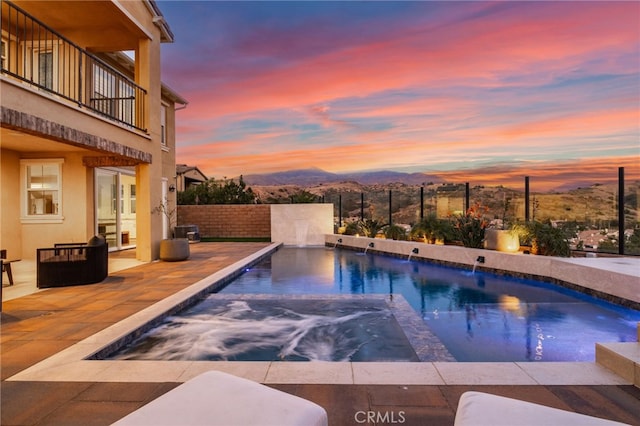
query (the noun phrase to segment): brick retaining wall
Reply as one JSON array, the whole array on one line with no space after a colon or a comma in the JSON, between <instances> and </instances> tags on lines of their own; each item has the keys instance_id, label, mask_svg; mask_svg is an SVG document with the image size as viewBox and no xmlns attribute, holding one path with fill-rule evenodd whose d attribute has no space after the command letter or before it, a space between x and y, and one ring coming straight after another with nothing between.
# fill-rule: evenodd
<instances>
[{"instance_id":1,"label":"brick retaining wall","mask_svg":"<svg viewBox=\"0 0 640 426\"><path fill-rule=\"evenodd\" d=\"M179 205L177 211L178 225L198 225L201 237L230 238L271 238L271 221L270 204L252 204L250 205Z\"/></svg>"}]
</instances>

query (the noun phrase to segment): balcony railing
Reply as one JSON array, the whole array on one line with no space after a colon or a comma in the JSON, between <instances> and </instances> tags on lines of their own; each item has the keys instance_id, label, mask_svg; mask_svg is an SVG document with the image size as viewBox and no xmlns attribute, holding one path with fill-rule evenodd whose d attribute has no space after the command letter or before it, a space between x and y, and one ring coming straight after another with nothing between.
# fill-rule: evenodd
<instances>
[{"instance_id":1,"label":"balcony railing","mask_svg":"<svg viewBox=\"0 0 640 426\"><path fill-rule=\"evenodd\" d=\"M0 21L0 29L2 34L1 59L1 71L3 75L10 76L37 88L67 100L109 119L142 131L146 131L145 114L146 90L138 85L127 76L104 61L75 44L10 2L1 0Z\"/></svg>"}]
</instances>

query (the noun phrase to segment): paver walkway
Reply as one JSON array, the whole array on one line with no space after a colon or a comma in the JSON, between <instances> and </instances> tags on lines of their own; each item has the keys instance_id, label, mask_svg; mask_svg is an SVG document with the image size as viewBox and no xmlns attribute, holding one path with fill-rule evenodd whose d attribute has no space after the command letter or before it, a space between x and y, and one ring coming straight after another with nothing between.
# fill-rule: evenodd
<instances>
[{"instance_id":1,"label":"paver walkway","mask_svg":"<svg viewBox=\"0 0 640 426\"><path fill-rule=\"evenodd\" d=\"M174 383L33 382L5 381L11 376L152 304L265 247L267 243L199 243L191 246L192 254L189 261L176 263L155 262L112 273L102 284L49 289L3 303L0 334L0 373L1 425L105 425L113 422L178 385ZM327 409L331 426L375 424L367 421L367 412L372 412L380 424L435 425L452 425L459 396L467 390L478 390L540 403L554 407L632 424L640 425L640 390L632 386L436 386L283 384L270 386L314 401Z\"/></svg>"}]
</instances>

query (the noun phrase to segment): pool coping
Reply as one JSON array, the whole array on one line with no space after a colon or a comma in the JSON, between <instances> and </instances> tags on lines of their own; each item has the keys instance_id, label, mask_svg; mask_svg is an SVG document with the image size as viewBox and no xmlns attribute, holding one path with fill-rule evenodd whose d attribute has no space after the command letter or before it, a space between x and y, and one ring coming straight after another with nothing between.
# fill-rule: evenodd
<instances>
[{"instance_id":1,"label":"pool coping","mask_svg":"<svg viewBox=\"0 0 640 426\"><path fill-rule=\"evenodd\" d=\"M417 242L332 234L326 234L325 239L325 246L342 248L404 258L441 264L468 269L473 269L515 277L539 280L563 286L631 309L640 310L640 257L586 258L568 258L548 256L528 255L521 252L511 253L485 249L423 243ZM615 264L615 269L605 267ZM482 262L477 261L482 257Z\"/></svg>"},{"instance_id":2,"label":"pool coping","mask_svg":"<svg viewBox=\"0 0 640 426\"><path fill-rule=\"evenodd\" d=\"M272 384L385 384L412 385L626 385L633 384L594 362L504 362L492 363L470 362L337 362L253 362L213 361L111 361L87 359L125 336L129 335L181 305L208 291L212 284L225 279L248 265L257 261L280 247L281 243L274 243L244 258L105 329L6 379L10 381L93 382L183 382L205 371L218 370L263 383Z\"/></svg>"}]
</instances>

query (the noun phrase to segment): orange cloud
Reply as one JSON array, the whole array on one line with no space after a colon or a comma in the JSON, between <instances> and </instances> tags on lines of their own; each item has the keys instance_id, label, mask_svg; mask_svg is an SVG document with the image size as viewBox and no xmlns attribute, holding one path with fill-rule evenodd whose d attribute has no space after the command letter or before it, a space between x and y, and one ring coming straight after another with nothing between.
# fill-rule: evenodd
<instances>
[{"instance_id":1,"label":"orange cloud","mask_svg":"<svg viewBox=\"0 0 640 426\"><path fill-rule=\"evenodd\" d=\"M617 182L619 167L625 167L625 182L630 183L640 183L640 163L637 156L628 156L626 157L603 158L556 162L551 161L543 162L529 162L510 164L504 164L497 166L456 171L437 172L438 175L448 181L455 182L470 182L474 185L502 185L510 187L524 187L524 177L529 175L531 190L541 192L558 189Z\"/></svg>"},{"instance_id":2,"label":"orange cloud","mask_svg":"<svg viewBox=\"0 0 640 426\"><path fill-rule=\"evenodd\" d=\"M436 19L416 14L404 23L385 16L385 26L353 26L354 32L366 30L367 38L341 30L338 36L318 25L313 32L301 22L285 26L297 32L289 34L265 23L244 29L236 53L233 39L220 54L212 43L203 47L205 55L186 60L197 66L185 71L185 96L191 104L178 114L178 161L196 164L210 175L236 175L314 166L335 172L374 169L435 169L525 161L529 164L550 164L585 157L591 169L594 155L616 158L633 152L640 135L637 89L640 5L631 3L563 2L537 4L508 2L439 5ZM210 71L205 58L225 64ZM486 177L499 180L498 169ZM502 169L509 180L509 167Z\"/></svg>"}]
</instances>

